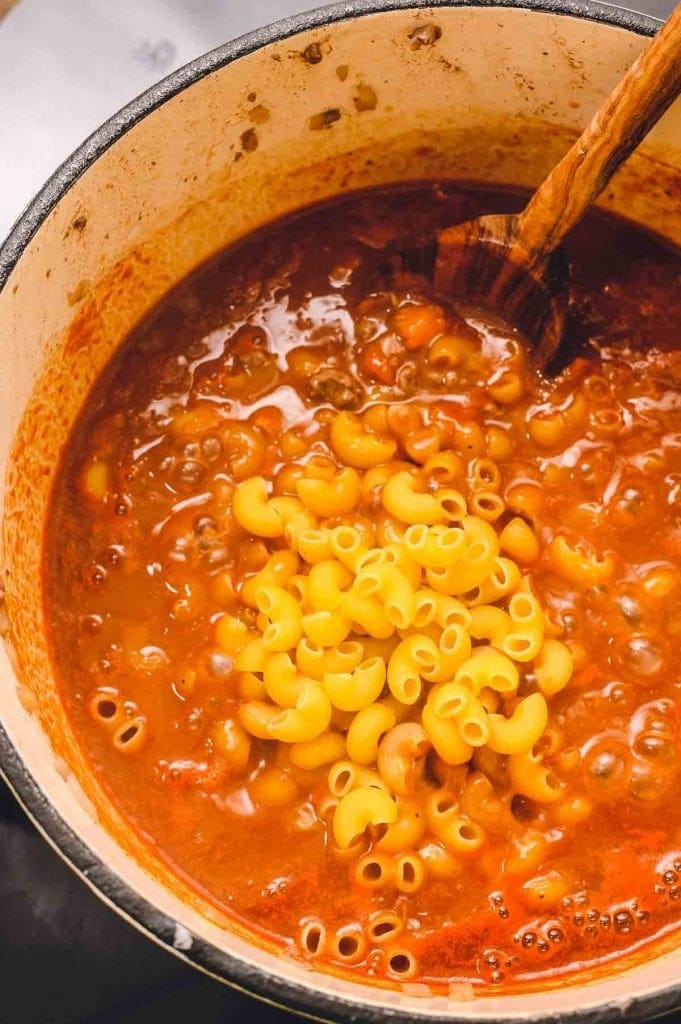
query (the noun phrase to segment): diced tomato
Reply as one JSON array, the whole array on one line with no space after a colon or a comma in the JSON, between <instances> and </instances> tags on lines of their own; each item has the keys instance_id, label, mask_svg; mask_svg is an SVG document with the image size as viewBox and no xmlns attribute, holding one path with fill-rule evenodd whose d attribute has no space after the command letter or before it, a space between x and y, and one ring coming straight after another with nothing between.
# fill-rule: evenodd
<instances>
[{"instance_id":1,"label":"diced tomato","mask_svg":"<svg viewBox=\"0 0 681 1024\"><path fill-rule=\"evenodd\" d=\"M605 680L605 674L596 664L590 664L584 666L575 673L572 678L571 685L577 688L586 689Z\"/></svg>"},{"instance_id":2,"label":"diced tomato","mask_svg":"<svg viewBox=\"0 0 681 1024\"><path fill-rule=\"evenodd\" d=\"M393 326L409 351L420 349L445 330L446 322L442 307L435 305L404 305L393 316Z\"/></svg>"},{"instance_id":3,"label":"diced tomato","mask_svg":"<svg viewBox=\"0 0 681 1024\"><path fill-rule=\"evenodd\" d=\"M191 760L184 760L174 761L164 766L161 772L162 782L171 788L177 790L192 786L198 787L208 791L213 791L224 782L229 773L229 766L226 760L218 757L206 762L198 762Z\"/></svg>"},{"instance_id":4,"label":"diced tomato","mask_svg":"<svg viewBox=\"0 0 681 1024\"><path fill-rule=\"evenodd\" d=\"M250 422L272 438L278 438L283 428L283 416L281 410L274 406L264 406L254 412L249 418Z\"/></svg>"},{"instance_id":5,"label":"diced tomato","mask_svg":"<svg viewBox=\"0 0 681 1024\"><path fill-rule=\"evenodd\" d=\"M362 351L358 358L358 365L361 371L383 384L392 386L395 382L399 363L395 355L390 355L385 352L382 342L378 339L369 343Z\"/></svg>"}]
</instances>

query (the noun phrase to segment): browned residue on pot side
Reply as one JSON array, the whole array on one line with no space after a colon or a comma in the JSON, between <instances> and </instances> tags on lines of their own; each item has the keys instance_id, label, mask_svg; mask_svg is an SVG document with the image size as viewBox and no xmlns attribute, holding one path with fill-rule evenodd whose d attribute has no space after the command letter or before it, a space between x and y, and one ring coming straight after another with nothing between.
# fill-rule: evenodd
<instances>
[{"instance_id":1,"label":"browned residue on pot side","mask_svg":"<svg viewBox=\"0 0 681 1024\"><path fill-rule=\"evenodd\" d=\"M429 22L417 26L409 32L408 37L411 42L411 49L416 50L434 45L442 36L442 29L437 23Z\"/></svg>"},{"instance_id":2,"label":"browned residue on pot side","mask_svg":"<svg viewBox=\"0 0 681 1024\"><path fill-rule=\"evenodd\" d=\"M312 65L319 64L323 59L323 55L321 45L319 42L311 42L301 53L302 60L306 63Z\"/></svg>"},{"instance_id":3,"label":"browned residue on pot side","mask_svg":"<svg viewBox=\"0 0 681 1024\"><path fill-rule=\"evenodd\" d=\"M322 130L330 127L342 117L340 108L330 108L311 116L308 121L308 128L312 131Z\"/></svg>"},{"instance_id":4,"label":"browned residue on pot side","mask_svg":"<svg viewBox=\"0 0 681 1024\"><path fill-rule=\"evenodd\" d=\"M360 82L357 87L353 96L353 103L357 112L360 113L376 109L378 102L377 94L373 88L367 82Z\"/></svg>"},{"instance_id":5,"label":"browned residue on pot side","mask_svg":"<svg viewBox=\"0 0 681 1024\"><path fill-rule=\"evenodd\" d=\"M72 231L76 232L77 234L81 234L87 226L88 219L87 215L83 213L74 218L64 234L64 239L68 238Z\"/></svg>"},{"instance_id":6,"label":"browned residue on pot side","mask_svg":"<svg viewBox=\"0 0 681 1024\"><path fill-rule=\"evenodd\" d=\"M67 331L63 352L66 357L75 355L82 349L104 341L103 332L104 328L103 313L108 306L109 312L115 309L116 303L125 302L127 293L133 289L145 289L148 276L150 258L143 246L132 250L112 268L99 282L95 290L83 289L82 295L72 293L68 300L77 303L82 299L83 303L77 312ZM81 282L77 290L78 293L86 282Z\"/></svg>"},{"instance_id":7,"label":"browned residue on pot side","mask_svg":"<svg viewBox=\"0 0 681 1024\"><path fill-rule=\"evenodd\" d=\"M270 119L270 112L266 106L262 104L252 107L248 112L248 117L254 124L261 125L266 124Z\"/></svg>"},{"instance_id":8,"label":"browned residue on pot side","mask_svg":"<svg viewBox=\"0 0 681 1024\"><path fill-rule=\"evenodd\" d=\"M242 148L245 152L252 152L256 150L259 144L258 134L254 128L250 128L242 133L240 137Z\"/></svg>"},{"instance_id":9,"label":"browned residue on pot side","mask_svg":"<svg viewBox=\"0 0 681 1024\"><path fill-rule=\"evenodd\" d=\"M0 565L0 638L7 635L9 630L9 622L5 599L5 592L4 571Z\"/></svg>"},{"instance_id":10,"label":"browned residue on pot side","mask_svg":"<svg viewBox=\"0 0 681 1024\"><path fill-rule=\"evenodd\" d=\"M75 288L67 294L67 299L69 306L77 305L87 294L91 288L91 281L84 279L79 281Z\"/></svg>"}]
</instances>

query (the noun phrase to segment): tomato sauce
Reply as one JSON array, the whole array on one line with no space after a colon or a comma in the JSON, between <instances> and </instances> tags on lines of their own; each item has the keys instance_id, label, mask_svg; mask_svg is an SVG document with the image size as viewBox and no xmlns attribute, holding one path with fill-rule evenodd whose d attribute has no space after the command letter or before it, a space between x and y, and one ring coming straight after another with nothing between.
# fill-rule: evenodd
<instances>
[{"instance_id":1,"label":"tomato sauce","mask_svg":"<svg viewBox=\"0 0 681 1024\"><path fill-rule=\"evenodd\" d=\"M102 786L139 834L210 901L252 929L330 967L348 968L344 957L301 945L301 930L314 919L331 935L367 927L377 911L394 910L402 924L395 946L412 952L419 980L437 987L460 982L509 990L612 958L681 924L680 695L676 645L681 637L681 365L679 335L681 261L677 252L621 220L591 213L566 243L572 271L570 325L560 363L545 377L534 371L514 333L479 316L443 308L428 279L430 248L437 229L483 213L518 209L524 197L503 190L430 183L345 197L274 224L220 255L176 288L133 333L96 384L72 433L56 481L45 539L44 601L54 664L67 714ZM420 461L414 434L433 427L466 462L489 457L500 467L499 491L509 512L530 522L541 545L531 580L576 661L572 681L550 701L551 746L545 756L575 806L562 815L510 791L502 775L488 774L506 817L457 877L431 878L415 893L359 888L330 843L328 821L322 811L326 772L295 772L276 743L254 741L242 773L234 774L221 753L215 730L239 705L232 659L215 642L215 625L226 611L253 623L238 597L243 582L264 565L269 546L244 532L230 512L234 483L259 473L286 492L285 467L328 452L328 423L338 408L361 413L379 402L388 404L402 459ZM548 554L558 533L615 567L607 580L566 580ZM351 970L376 979L397 978L380 942L369 940ZM450 363L433 358L433 340L446 325L459 347ZM405 306L427 310L401 336L394 317Z\"/></svg>"}]
</instances>

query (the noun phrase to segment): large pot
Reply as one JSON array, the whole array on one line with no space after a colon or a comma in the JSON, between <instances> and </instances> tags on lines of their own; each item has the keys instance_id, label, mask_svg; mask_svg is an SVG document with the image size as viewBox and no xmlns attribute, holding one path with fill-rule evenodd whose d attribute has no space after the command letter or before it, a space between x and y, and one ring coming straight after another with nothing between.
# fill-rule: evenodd
<instances>
[{"instance_id":1,"label":"large pot","mask_svg":"<svg viewBox=\"0 0 681 1024\"><path fill-rule=\"evenodd\" d=\"M57 695L46 648L40 581L41 539L47 499L61 447L92 382L130 329L169 288L216 251L265 222L304 204L343 191L391 181L442 176L532 186L540 180L653 33L657 23L616 8L571 0L519 0L423 6L413 0L357 0L281 22L231 43L196 61L146 93L97 131L52 178L17 223L0 253L0 452L2 539L0 562L5 588L5 646L0 645L1 769L38 828L91 887L140 929L187 961L256 995L325 1019L361 1020L580 1019L633 1018L681 1005L681 943L673 939L648 956L546 990L459 1003L362 985L356 981L306 969L221 920L134 837L107 801L79 750ZM681 104L677 104L608 188L601 203L681 243Z\"/></svg>"}]
</instances>

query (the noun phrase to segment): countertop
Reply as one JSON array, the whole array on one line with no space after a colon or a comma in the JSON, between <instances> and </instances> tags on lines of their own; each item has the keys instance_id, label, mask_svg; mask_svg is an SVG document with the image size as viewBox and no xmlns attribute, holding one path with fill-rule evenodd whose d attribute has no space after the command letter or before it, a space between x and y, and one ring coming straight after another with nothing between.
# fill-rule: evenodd
<instances>
[{"instance_id":1,"label":"countertop","mask_svg":"<svg viewBox=\"0 0 681 1024\"><path fill-rule=\"evenodd\" d=\"M301 0L115 0L18 0L0 0L0 17L10 7L0 26L0 238L48 174L96 125L156 79L219 42L310 5ZM166 1024L195 1019L204 1024L281 1024L295 1018L233 992L177 961L108 910L60 860L33 828L0 781L0 1024ZM669 0L636 0L635 8L663 17L673 7Z\"/></svg>"}]
</instances>

